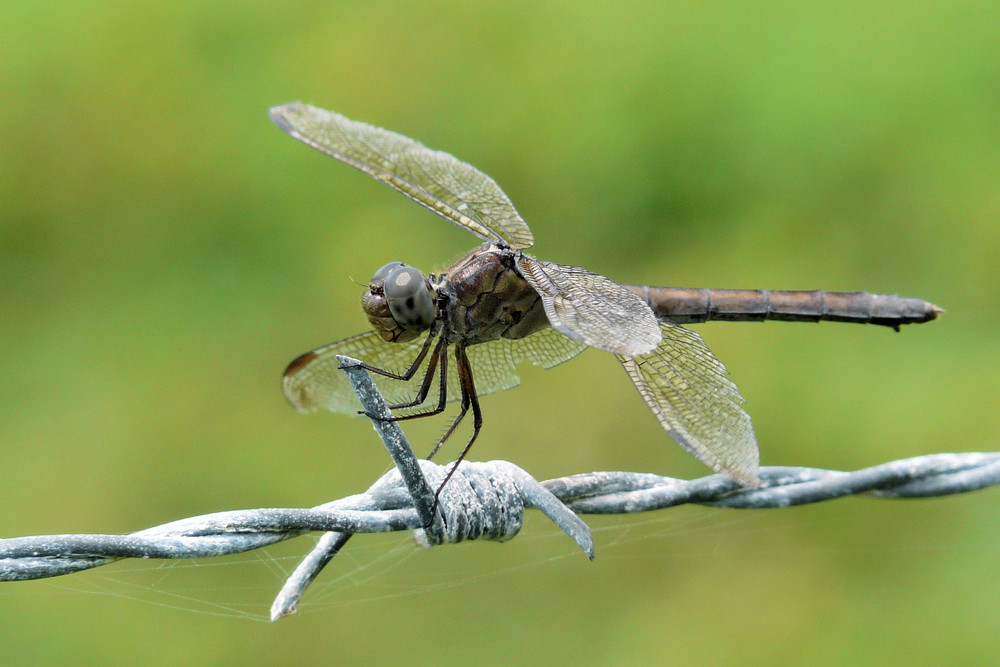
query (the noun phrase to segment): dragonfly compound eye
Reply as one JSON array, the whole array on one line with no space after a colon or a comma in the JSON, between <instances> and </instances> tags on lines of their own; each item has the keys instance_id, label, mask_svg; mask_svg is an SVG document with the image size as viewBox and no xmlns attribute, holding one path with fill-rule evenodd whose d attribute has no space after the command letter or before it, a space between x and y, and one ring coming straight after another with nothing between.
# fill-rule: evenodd
<instances>
[{"instance_id":1,"label":"dragonfly compound eye","mask_svg":"<svg viewBox=\"0 0 1000 667\"><path fill-rule=\"evenodd\" d=\"M400 265L392 268L384 280L384 293L392 316L399 326L408 331L422 331L428 329L434 321L435 311L432 293L428 284L421 272L414 268Z\"/></svg>"},{"instance_id":2,"label":"dragonfly compound eye","mask_svg":"<svg viewBox=\"0 0 1000 667\"><path fill-rule=\"evenodd\" d=\"M376 271L370 282L370 288L381 290L383 284L385 280L392 271L403 266L403 263L399 261L394 261L386 264Z\"/></svg>"}]
</instances>

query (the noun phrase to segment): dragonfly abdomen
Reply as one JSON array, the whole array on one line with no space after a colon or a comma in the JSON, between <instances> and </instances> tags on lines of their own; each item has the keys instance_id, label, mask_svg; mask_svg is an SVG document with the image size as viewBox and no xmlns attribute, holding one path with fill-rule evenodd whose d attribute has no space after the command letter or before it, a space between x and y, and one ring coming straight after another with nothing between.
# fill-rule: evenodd
<instances>
[{"instance_id":1,"label":"dragonfly abdomen","mask_svg":"<svg viewBox=\"0 0 1000 667\"><path fill-rule=\"evenodd\" d=\"M710 321L757 321L770 320L816 322L824 320L882 325L898 329L901 325L926 322L935 319L942 309L922 299L901 297L893 294L876 294L864 292L791 291L653 287L629 285L628 288L643 298L659 318L680 324Z\"/></svg>"}]
</instances>

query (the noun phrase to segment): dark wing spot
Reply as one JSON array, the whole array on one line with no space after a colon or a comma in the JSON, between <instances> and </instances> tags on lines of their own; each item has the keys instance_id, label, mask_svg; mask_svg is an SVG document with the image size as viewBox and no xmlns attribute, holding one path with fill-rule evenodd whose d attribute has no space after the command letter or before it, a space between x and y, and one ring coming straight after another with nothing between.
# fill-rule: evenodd
<instances>
[{"instance_id":1,"label":"dark wing spot","mask_svg":"<svg viewBox=\"0 0 1000 667\"><path fill-rule=\"evenodd\" d=\"M414 297L410 296L406 300L405 304L407 309L411 311L413 311L415 302L414 301Z\"/></svg>"},{"instance_id":2,"label":"dark wing spot","mask_svg":"<svg viewBox=\"0 0 1000 667\"><path fill-rule=\"evenodd\" d=\"M294 359L286 368L283 374L284 377L288 377L292 376L318 356L314 352L310 351Z\"/></svg>"}]
</instances>

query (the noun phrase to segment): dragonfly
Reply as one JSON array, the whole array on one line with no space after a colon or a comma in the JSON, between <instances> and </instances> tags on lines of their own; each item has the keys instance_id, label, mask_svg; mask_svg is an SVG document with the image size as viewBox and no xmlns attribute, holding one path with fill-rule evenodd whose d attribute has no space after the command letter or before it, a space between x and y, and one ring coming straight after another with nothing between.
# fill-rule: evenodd
<instances>
[{"instance_id":1,"label":"dragonfly","mask_svg":"<svg viewBox=\"0 0 1000 667\"><path fill-rule=\"evenodd\" d=\"M427 274L396 260L377 269L361 302L373 330L317 348L294 359L283 373L283 390L289 402L302 413L322 409L358 414L358 402L337 363L338 354L356 358L400 399L389 407L404 412L392 420L439 415L450 401L461 401L457 415L430 454L435 454L471 409L473 434L448 474L466 457L483 424L479 396L519 385L516 367L526 361L549 369L591 347L613 353L667 435L706 465L747 487L758 484L759 452L751 420L742 406L743 400L723 365L698 334L680 325L708 321L845 321L898 327L933 320L942 310L929 302L895 295L852 292L694 289L620 284L586 269L536 259L525 252L535 242L531 230L498 184L485 173L445 152L433 150L406 136L296 101L270 109L270 119L294 138L374 178L481 239L482 243L443 272ZM415 392L398 392L401 385L419 378ZM437 381L437 403L427 403Z\"/></svg>"}]
</instances>

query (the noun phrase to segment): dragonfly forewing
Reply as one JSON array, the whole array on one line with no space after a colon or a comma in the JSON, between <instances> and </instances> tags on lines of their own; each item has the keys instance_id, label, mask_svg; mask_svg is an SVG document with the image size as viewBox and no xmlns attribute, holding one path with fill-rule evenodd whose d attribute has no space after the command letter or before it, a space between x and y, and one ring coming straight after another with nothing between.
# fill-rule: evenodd
<instances>
[{"instance_id":1,"label":"dragonfly forewing","mask_svg":"<svg viewBox=\"0 0 1000 667\"><path fill-rule=\"evenodd\" d=\"M651 352L660 343L661 335L655 315L646 303L629 289L605 277L582 268L551 263L522 255L518 265L525 278L540 295L550 324L564 334L596 348L627 356L633 356Z\"/></svg>"},{"instance_id":2,"label":"dragonfly forewing","mask_svg":"<svg viewBox=\"0 0 1000 667\"><path fill-rule=\"evenodd\" d=\"M470 165L445 152L433 150L408 137L299 102L273 107L269 112L272 120L291 136L316 149L375 178L450 221L486 240L500 241L513 248L527 248L533 244L533 235L507 196L492 178Z\"/></svg>"},{"instance_id":3,"label":"dragonfly forewing","mask_svg":"<svg viewBox=\"0 0 1000 667\"><path fill-rule=\"evenodd\" d=\"M662 426L675 441L707 465L732 477L744 485L757 486L758 480L759 454L750 417L741 406L743 400L734 384L728 378L726 369L697 334L672 323L664 322L659 325L663 340L656 349L648 353L631 357L616 355L645 402Z\"/></svg>"}]
</instances>

